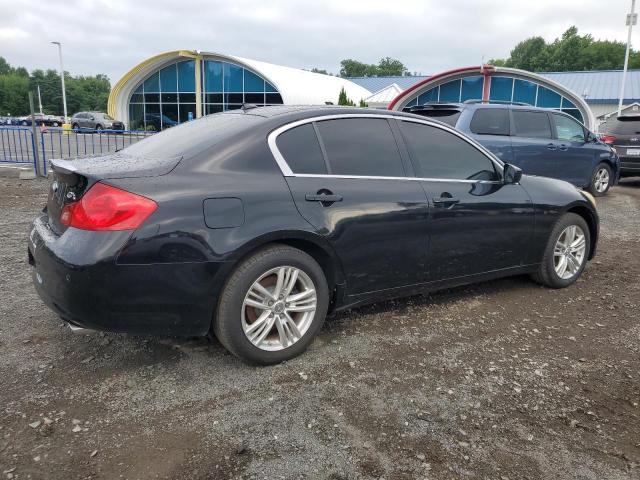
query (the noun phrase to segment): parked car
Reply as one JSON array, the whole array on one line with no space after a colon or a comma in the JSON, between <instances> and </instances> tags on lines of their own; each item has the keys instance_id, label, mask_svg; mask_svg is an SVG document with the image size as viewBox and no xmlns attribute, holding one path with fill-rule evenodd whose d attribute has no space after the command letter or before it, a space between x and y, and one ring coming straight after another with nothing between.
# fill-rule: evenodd
<instances>
[{"instance_id":1,"label":"parked car","mask_svg":"<svg viewBox=\"0 0 640 480\"><path fill-rule=\"evenodd\" d=\"M616 152L620 160L620 171L621 177L640 176L640 114L628 114L621 116L608 118L599 128L601 140L612 147Z\"/></svg>"},{"instance_id":2,"label":"parked car","mask_svg":"<svg viewBox=\"0 0 640 480\"><path fill-rule=\"evenodd\" d=\"M565 180L598 196L604 195L619 179L619 161L614 151L573 117L558 111L521 105L490 103L433 104L410 107L410 112L438 119L451 125L475 139L498 156L503 161L520 167L525 174L544 176Z\"/></svg>"},{"instance_id":3,"label":"parked car","mask_svg":"<svg viewBox=\"0 0 640 480\"><path fill-rule=\"evenodd\" d=\"M73 130L77 131L84 130L100 131L105 130L124 130L124 126L123 122L115 120L106 113L98 112L79 112L74 114L70 121Z\"/></svg>"},{"instance_id":4,"label":"parked car","mask_svg":"<svg viewBox=\"0 0 640 480\"><path fill-rule=\"evenodd\" d=\"M35 114L33 118L34 118L37 126L47 126L56 127L61 126L63 122L62 118L57 116L44 114ZM17 119L15 124L22 126L32 126L33 120L31 115L26 116L20 117Z\"/></svg>"},{"instance_id":5,"label":"parked car","mask_svg":"<svg viewBox=\"0 0 640 480\"><path fill-rule=\"evenodd\" d=\"M156 131L161 131L164 127L164 129L169 128L175 126L179 124L177 121L170 118L165 115L162 115L154 113L147 113L145 116L146 125L147 129L151 130L150 126Z\"/></svg>"},{"instance_id":6,"label":"parked car","mask_svg":"<svg viewBox=\"0 0 640 480\"><path fill-rule=\"evenodd\" d=\"M556 289L573 284L595 253L600 224L593 197L564 181L521 174L521 169L503 162L474 140L443 123L406 113L335 107L271 107L222 112L171 128L106 157L51 161L54 174L46 209L33 221L27 246L35 287L46 304L74 327L146 334L205 335L212 331L227 349L251 363L270 364L289 359L303 352L320 329L327 313L371 302L511 275L530 274L539 283Z\"/></svg>"}]
</instances>

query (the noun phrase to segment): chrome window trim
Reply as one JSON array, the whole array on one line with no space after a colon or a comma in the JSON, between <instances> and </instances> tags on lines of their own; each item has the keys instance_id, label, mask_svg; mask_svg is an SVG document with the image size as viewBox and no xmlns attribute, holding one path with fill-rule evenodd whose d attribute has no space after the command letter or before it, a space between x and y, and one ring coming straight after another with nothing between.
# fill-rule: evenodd
<instances>
[{"instance_id":1,"label":"chrome window trim","mask_svg":"<svg viewBox=\"0 0 640 480\"><path fill-rule=\"evenodd\" d=\"M291 169L278 148L276 142L279 135L293 128L310 123L327 120L354 118L365 118L392 119L428 125L452 133L478 150L490 160L500 173L503 173L503 163L493 155L490 151L474 140L465 136L450 126L422 119L389 114L353 113L349 114L336 114L311 117L296 121L281 126L270 132L267 138L268 145L284 177L321 178L367 179L384 180L434 181L441 182L480 183L499 184L503 181L474 180L400 176L400 177L347 175L319 174L296 174Z\"/></svg>"}]
</instances>

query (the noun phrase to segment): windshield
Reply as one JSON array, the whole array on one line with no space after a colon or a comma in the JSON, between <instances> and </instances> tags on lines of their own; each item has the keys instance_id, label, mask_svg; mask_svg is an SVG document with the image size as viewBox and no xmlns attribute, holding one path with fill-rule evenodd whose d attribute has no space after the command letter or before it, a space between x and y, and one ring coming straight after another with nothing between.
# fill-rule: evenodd
<instances>
[{"instance_id":1,"label":"windshield","mask_svg":"<svg viewBox=\"0 0 640 480\"><path fill-rule=\"evenodd\" d=\"M126 148L122 152L134 156L156 158L164 158L182 156L186 157L198 153L230 136L252 127L261 121L263 117L241 113L218 113L193 121L186 122L156 134L152 134L147 138Z\"/></svg>"},{"instance_id":2,"label":"windshield","mask_svg":"<svg viewBox=\"0 0 640 480\"><path fill-rule=\"evenodd\" d=\"M109 120L113 120L113 118L106 114L103 115L105 119Z\"/></svg>"}]
</instances>

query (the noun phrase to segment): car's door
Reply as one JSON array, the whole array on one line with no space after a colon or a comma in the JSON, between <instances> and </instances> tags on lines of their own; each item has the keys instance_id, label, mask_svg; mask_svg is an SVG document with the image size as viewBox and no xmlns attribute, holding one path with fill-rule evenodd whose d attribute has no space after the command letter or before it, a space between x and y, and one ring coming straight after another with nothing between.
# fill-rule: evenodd
<instances>
[{"instance_id":1,"label":"car's door","mask_svg":"<svg viewBox=\"0 0 640 480\"><path fill-rule=\"evenodd\" d=\"M398 120L399 126L408 149L416 172L431 204L429 261L428 268L431 281L450 279L520 266L528 263L528 245L532 237L534 226L534 210L530 197L519 184L503 184L500 165L485 152L458 133L441 126L425 124L411 120Z\"/></svg>"},{"instance_id":2,"label":"car's door","mask_svg":"<svg viewBox=\"0 0 640 480\"><path fill-rule=\"evenodd\" d=\"M584 127L575 120L566 115L558 113L551 113L557 146L557 150L554 152L557 160L556 170L562 171L563 178L577 186L585 186L589 184L593 172L595 157L595 152L591 144L587 143Z\"/></svg>"},{"instance_id":3,"label":"car's door","mask_svg":"<svg viewBox=\"0 0 640 480\"><path fill-rule=\"evenodd\" d=\"M345 274L348 294L353 295L416 284L425 280L429 209L423 190L415 178L407 178L408 159L400 153L397 140L388 119L383 116L355 116L325 117L289 129L279 134L276 141L277 149L290 167L285 167L285 176L299 212L319 233L327 238L339 257Z\"/></svg>"},{"instance_id":4,"label":"car's door","mask_svg":"<svg viewBox=\"0 0 640 480\"><path fill-rule=\"evenodd\" d=\"M556 167L557 163L555 153L557 149L556 142L553 138L549 115L546 111L536 111L517 109L512 109L512 133L511 142L513 154L513 164L521 168L525 174L562 178L562 172L558 171Z\"/></svg>"},{"instance_id":5,"label":"car's door","mask_svg":"<svg viewBox=\"0 0 640 480\"><path fill-rule=\"evenodd\" d=\"M85 113L78 113L77 116L77 121L78 125L82 128L87 128L87 114Z\"/></svg>"}]
</instances>

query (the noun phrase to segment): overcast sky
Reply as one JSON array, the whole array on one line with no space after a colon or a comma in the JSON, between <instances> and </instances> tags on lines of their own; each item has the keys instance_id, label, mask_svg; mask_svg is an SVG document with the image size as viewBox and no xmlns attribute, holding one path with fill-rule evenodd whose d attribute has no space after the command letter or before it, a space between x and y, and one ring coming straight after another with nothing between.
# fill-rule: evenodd
<instances>
[{"instance_id":1,"label":"overcast sky","mask_svg":"<svg viewBox=\"0 0 640 480\"><path fill-rule=\"evenodd\" d=\"M507 57L511 48L520 40L538 34L550 42L573 24L583 33L590 33L597 39L626 40L625 15L630 7L630 0L538 0L531 2L512 0L331 0L327 1L263 0L70 0L52 1L0 0L0 54L13 65L34 69L58 68L57 50L49 42L55 40L63 42L65 69L73 74L106 73L114 84L129 68L148 57L163 51L184 48L237 55L299 68L317 67L338 73L340 59L351 58L374 64L382 57L390 56L401 60L410 70L428 74L459 66L479 64L482 59Z\"/></svg>"}]
</instances>

